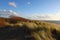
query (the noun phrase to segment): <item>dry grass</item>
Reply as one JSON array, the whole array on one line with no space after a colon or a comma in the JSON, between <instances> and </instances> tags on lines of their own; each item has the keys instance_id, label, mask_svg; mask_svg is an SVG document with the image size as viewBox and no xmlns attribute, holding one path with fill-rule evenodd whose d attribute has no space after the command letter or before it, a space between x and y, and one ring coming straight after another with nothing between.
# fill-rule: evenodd
<instances>
[{"instance_id":1,"label":"dry grass","mask_svg":"<svg viewBox=\"0 0 60 40\"><path fill-rule=\"evenodd\" d=\"M35 20L32 20L30 21L30 20L29 21L23 21L22 20L16 23L13 23L8 21L3 21L4 23L0 22L0 25L1 25L1 23L2 23L3 26L0 27L1 30L0 31L2 30L2 32L0 34L2 33L3 37L2 38L5 36L7 36L7 37L5 37L7 39L8 38L8 40L10 39L13 40L14 39L14 40L60 40L60 25L54 24L53 23L48 23L48 22L35 21ZM9 32L10 34L9 36L7 36ZM6 35L3 35L4 33L5 32ZM10 38L11 35L14 36ZM12 35L12 34L16 34L16 35ZM0 36L0 39L1 39L1 36ZM13 38L13 39L11 39L11 38ZM3 30L5 30L3 31ZM11 34L11 33L13 33ZM20 19L19 19L20 20ZM1 21L2 21L2 20ZM14 21L14 20L13 20ZM17 20L16 21L17 21ZM4 25L5 24L5 25ZM2 28L2 29L1 28ZM8 30L7 29L8 29ZM8 38L9 37L9 38ZM14 39L15 38L15 39ZM3 39L2 40L3 40Z\"/></svg>"}]
</instances>

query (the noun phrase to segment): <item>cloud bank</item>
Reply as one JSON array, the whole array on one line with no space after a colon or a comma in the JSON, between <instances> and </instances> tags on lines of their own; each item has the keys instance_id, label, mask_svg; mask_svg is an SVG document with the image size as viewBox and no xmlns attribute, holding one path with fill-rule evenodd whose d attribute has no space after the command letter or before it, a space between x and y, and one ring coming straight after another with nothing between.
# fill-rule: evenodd
<instances>
[{"instance_id":1,"label":"cloud bank","mask_svg":"<svg viewBox=\"0 0 60 40\"><path fill-rule=\"evenodd\" d=\"M47 14L49 13L45 14L41 14L37 13L25 15L20 15L17 13L11 10L6 11L8 10L0 10L0 17L4 17L15 16L23 17L28 19L37 20L60 20L60 12L49 14L51 13Z\"/></svg>"},{"instance_id":2,"label":"cloud bank","mask_svg":"<svg viewBox=\"0 0 60 40\"><path fill-rule=\"evenodd\" d=\"M39 13L32 14L26 18L37 20L60 20L60 12L56 12L58 13L46 14L37 14Z\"/></svg>"},{"instance_id":3,"label":"cloud bank","mask_svg":"<svg viewBox=\"0 0 60 40\"><path fill-rule=\"evenodd\" d=\"M6 11L8 10L0 10L0 17L6 17L15 16L19 16L17 13L11 10Z\"/></svg>"}]
</instances>

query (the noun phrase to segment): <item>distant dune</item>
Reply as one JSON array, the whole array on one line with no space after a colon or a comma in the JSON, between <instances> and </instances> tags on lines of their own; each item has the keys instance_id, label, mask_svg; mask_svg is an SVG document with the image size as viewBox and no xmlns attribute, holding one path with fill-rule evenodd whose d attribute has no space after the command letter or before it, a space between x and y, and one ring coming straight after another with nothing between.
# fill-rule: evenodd
<instances>
[{"instance_id":1,"label":"distant dune","mask_svg":"<svg viewBox=\"0 0 60 40\"><path fill-rule=\"evenodd\" d=\"M60 40L60 25L59 25L52 23L46 22L35 20L31 20L20 17L17 17L5 18L0 17L0 40Z\"/></svg>"}]
</instances>

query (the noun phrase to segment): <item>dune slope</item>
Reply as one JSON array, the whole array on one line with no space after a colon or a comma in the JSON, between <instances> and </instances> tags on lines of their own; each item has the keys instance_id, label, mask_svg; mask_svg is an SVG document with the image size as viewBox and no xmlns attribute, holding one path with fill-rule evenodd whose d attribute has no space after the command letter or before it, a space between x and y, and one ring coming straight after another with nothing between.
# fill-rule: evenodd
<instances>
[{"instance_id":1,"label":"dune slope","mask_svg":"<svg viewBox=\"0 0 60 40\"><path fill-rule=\"evenodd\" d=\"M39 21L33 20L29 20L22 18L22 19L19 17L15 17L13 18L0 18L0 40L60 40L60 25L58 25L51 23ZM2 23L2 21L3 21L3 22Z\"/></svg>"}]
</instances>

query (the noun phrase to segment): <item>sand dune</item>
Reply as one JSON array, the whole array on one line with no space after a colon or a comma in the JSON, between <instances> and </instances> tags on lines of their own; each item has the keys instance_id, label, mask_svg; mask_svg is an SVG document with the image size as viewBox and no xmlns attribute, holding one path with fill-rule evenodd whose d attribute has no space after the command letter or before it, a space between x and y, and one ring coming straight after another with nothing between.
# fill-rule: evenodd
<instances>
[{"instance_id":1,"label":"sand dune","mask_svg":"<svg viewBox=\"0 0 60 40\"><path fill-rule=\"evenodd\" d=\"M55 24L41 21L33 20L26 19L24 18L17 17L13 17L11 18L0 18L0 40L60 40L60 25Z\"/></svg>"}]
</instances>

